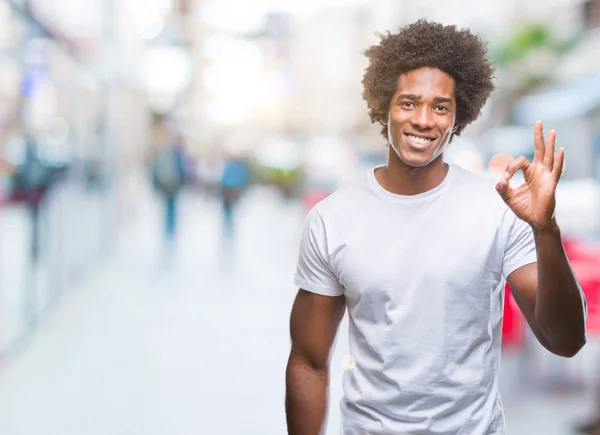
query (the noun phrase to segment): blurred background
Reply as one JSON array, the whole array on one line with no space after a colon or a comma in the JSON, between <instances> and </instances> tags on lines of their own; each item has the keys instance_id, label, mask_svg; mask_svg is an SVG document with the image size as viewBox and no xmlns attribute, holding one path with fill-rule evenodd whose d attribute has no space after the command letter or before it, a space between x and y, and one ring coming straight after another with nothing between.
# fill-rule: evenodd
<instances>
[{"instance_id":1,"label":"blurred background","mask_svg":"<svg viewBox=\"0 0 600 435\"><path fill-rule=\"evenodd\" d=\"M428 0L0 0L0 433L7 435L56 434L285 434L284 375L289 348L288 319L296 289L293 284L299 226L310 207L357 174L386 160L386 145L367 115L360 82L366 63L362 50L378 41L375 32L393 31L421 17L471 28L489 41L489 52L497 67L497 88L480 118L449 146L446 160L497 179L511 157L533 155L533 123L538 119L558 131L557 143L566 148L566 169L557 193L557 212L568 252L589 301L589 343L574 359L555 358L536 344L508 292L505 309L502 390L509 431L512 435L591 433L600 404L600 61L600 0L494 0L435 2ZM342 362L347 352L347 319L343 322L332 364L329 434L339 433Z\"/></svg>"}]
</instances>

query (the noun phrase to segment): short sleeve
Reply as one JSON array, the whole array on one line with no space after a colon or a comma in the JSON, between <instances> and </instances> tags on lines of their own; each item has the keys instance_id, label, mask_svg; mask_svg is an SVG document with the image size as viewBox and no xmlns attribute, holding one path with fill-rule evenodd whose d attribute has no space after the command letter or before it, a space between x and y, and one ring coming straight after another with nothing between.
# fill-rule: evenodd
<instances>
[{"instance_id":1,"label":"short sleeve","mask_svg":"<svg viewBox=\"0 0 600 435\"><path fill-rule=\"evenodd\" d=\"M512 272L521 267L528 264L537 262L537 257L533 232L529 224L513 215L513 222L509 230L504 254L502 271L505 278L509 276Z\"/></svg>"},{"instance_id":2,"label":"short sleeve","mask_svg":"<svg viewBox=\"0 0 600 435\"><path fill-rule=\"evenodd\" d=\"M295 284L304 290L323 295L332 296L339 296L343 294L343 288L332 271L330 265L328 256L326 232L323 220L316 207L313 207L304 220L300 234L298 250L297 268L294 279Z\"/></svg>"}]
</instances>

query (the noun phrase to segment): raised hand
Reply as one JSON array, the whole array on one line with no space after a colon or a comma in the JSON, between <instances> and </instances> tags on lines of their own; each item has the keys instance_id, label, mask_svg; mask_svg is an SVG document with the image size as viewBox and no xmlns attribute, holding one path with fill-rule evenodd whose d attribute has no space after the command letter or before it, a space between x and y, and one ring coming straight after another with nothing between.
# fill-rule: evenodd
<instances>
[{"instance_id":1,"label":"raised hand","mask_svg":"<svg viewBox=\"0 0 600 435\"><path fill-rule=\"evenodd\" d=\"M550 130L546 143L544 139L541 121L537 121L534 128L535 146L533 162L529 162L524 156L518 157L509 163L503 176L496 186L497 191L505 202L518 217L531 225L533 229L543 230L552 227L555 223L554 219L555 205L555 190L563 171L564 155L564 149L560 148L556 154L554 150L556 134L554 130ZM509 181L519 169L524 173L525 183L514 189L510 187Z\"/></svg>"}]
</instances>

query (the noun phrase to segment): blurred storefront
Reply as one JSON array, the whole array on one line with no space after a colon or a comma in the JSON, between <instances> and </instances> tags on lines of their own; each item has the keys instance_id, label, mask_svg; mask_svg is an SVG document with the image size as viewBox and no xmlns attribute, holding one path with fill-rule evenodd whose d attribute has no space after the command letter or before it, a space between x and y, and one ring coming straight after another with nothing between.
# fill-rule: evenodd
<instances>
[{"instance_id":1,"label":"blurred storefront","mask_svg":"<svg viewBox=\"0 0 600 435\"><path fill-rule=\"evenodd\" d=\"M146 41L141 35L152 23L143 22L137 27L129 4L109 1L71 2L57 10L53 2L41 1L0 1L0 108L2 180L0 192L0 354L6 359L12 358L72 286L101 256L109 253L119 226L135 210L131 208L143 173L151 117L147 90L140 83L139 56ZM29 158L44 176L33 201L30 186L22 185L31 166Z\"/></svg>"},{"instance_id":2,"label":"blurred storefront","mask_svg":"<svg viewBox=\"0 0 600 435\"><path fill-rule=\"evenodd\" d=\"M557 196L559 201L558 206L564 209L562 220L566 220L569 229L576 237L600 239L600 64L596 53L600 37L600 14L600 1L585 1L579 9L581 32L576 45L564 54L553 70L550 83L516 100L510 111L511 130L520 133L521 140L514 141L523 149L517 154L532 154L533 146L533 139L530 133L531 126L538 119L543 120L546 132L553 127L557 132L557 145L565 147L566 167Z\"/></svg>"},{"instance_id":3,"label":"blurred storefront","mask_svg":"<svg viewBox=\"0 0 600 435\"><path fill-rule=\"evenodd\" d=\"M517 102L513 110L513 118L516 124L531 125L538 119L543 119L549 125L566 135L569 159L569 172L573 178L596 177L600 182L600 72L595 72L536 94L526 96Z\"/></svg>"},{"instance_id":4,"label":"blurred storefront","mask_svg":"<svg viewBox=\"0 0 600 435\"><path fill-rule=\"evenodd\" d=\"M95 128L101 116L98 112L101 102L98 81L74 56L73 44L59 32L52 30L51 21L42 22L24 2L1 2L3 24L2 70L11 72L3 75L2 148L2 160L4 168L3 199L0 224L1 230L0 333L0 350L5 358L10 358L54 304L59 301L64 285L80 272L99 245L91 239L98 233L102 217L98 212L100 205L82 192L86 187L81 182L85 164L98 146L92 145Z\"/></svg>"}]
</instances>

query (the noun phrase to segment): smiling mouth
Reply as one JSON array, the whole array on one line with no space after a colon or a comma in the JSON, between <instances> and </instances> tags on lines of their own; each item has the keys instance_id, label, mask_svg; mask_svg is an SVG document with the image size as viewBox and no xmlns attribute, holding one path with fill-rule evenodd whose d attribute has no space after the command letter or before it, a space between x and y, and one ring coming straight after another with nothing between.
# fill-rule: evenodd
<instances>
[{"instance_id":1,"label":"smiling mouth","mask_svg":"<svg viewBox=\"0 0 600 435\"><path fill-rule=\"evenodd\" d=\"M406 134L406 137L412 142L417 145L426 145L431 143L435 140L434 138L422 137L409 134Z\"/></svg>"}]
</instances>

